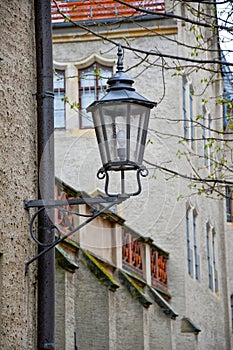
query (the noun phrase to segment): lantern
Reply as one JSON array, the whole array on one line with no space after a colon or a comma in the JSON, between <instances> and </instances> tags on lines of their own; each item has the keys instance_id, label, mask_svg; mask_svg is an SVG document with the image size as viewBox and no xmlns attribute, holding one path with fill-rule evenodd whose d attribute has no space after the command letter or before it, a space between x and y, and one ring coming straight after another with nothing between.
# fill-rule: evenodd
<instances>
[{"instance_id":1,"label":"lantern","mask_svg":"<svg viewBox=\"0 0 233 350\"><path fill-rule=\"evenodd\" d=\"M134 82L123 70L122 49L119 44L118 51L117 73L107 81L108 85L107 94L99 100L94 102L87 108L87 112L91 112L93 119L96 135L103 167L100 169L99 174L104 174L104 176L110 171L121 171L123 181L125 171L132 170L136 170L138 174L147 169L142 165L149 121L150 111L157 104L148 100L136 92L132 85ZM108 184L105 192L110 195L107 190ZM136 191L134 195L141 192Z\"/></svg>"}]
</instances>

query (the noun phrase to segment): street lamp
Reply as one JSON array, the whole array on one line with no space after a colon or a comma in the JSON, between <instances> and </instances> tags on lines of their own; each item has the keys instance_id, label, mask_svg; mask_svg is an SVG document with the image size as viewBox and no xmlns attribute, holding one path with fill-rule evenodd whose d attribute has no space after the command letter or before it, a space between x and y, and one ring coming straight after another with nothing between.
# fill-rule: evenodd
<instances>
[{"instance_id":1,"label":"street lamp","mask_svg":"<svg viewBox=\"0 0 233 350\"><path fill-rule=\"evenodd\" d=\"M105 96L101 99L92 103L86 110L92 113L98 145L103 166L98 171L97 176L101 179L106 178L105 189L107 197L87 198L77 198L65 200L24 200L24 208L29 211L30 208L38 207L38 209L32 216L30 224L30 232L31 236L36 243L44 248L42 251L26 263L26 271L31 263L89 223L94 219L112 206L120 203L133 195L134 196L141 192L141 187L140 176L147 176L148 172L146 168L142 163L146 141L150 111L157 103L148 100L136 92L132 85L134 81L123 71L122 49L120 45L118 47L118 58L116 74L108 80L109 87ZM88 215L88 219L78 226L72 229L66 235L62 235L60 228L52 222L48 225L47 232L53 234L56 232L56 239L48 244L39 241L35 233L35 222L41 212L55 208L63 213L61 215L66 215L66 219L69 220L68 216L69 212L66 208L67 205L81 205L85 204L92 208L92 214ZM108 190L109 182L109 171L120 172L121 176L121 189L120 193L114 194L110 194ZM136 171L136 175L138 186L137 190L132 193L125 193L125 171ZM99 204L105 203L108 205L99 209ZM81 215L77 212L71 212L75 215Z\"/></svg>"},{"instance_id":2,"label":"street lamp","mask_svg":"<svg viewBox=\"0 0 233 350\"><path fill-rule=\"evenodd\" d=\"M31 217L30 224L30 235L40 248L38 254L25 263L25 273L27 273L31 263L39 258L38 267L38 349L47 348L54 349L54 327L55 293L54 276L55 260L52 250L57 244L61 243L76 232L116 204L121 203L132 195L138 195L141 191L140 176L145 176L149 173L142 163L146 140L150 111L156 104L139 95L132 86L134 81L123 71L122 49L119 44L118 52L117 73L107 81L109 86L106 94L101 100L93 102L87 109L93 116L94 124L101 157L103 165L97 174L99 178L106 178L105 189L107 196L94 198L76 198L65 200L42 200L24 200L24 208L29 212L31 208L38 208ZM42 35L42 28L47 28L48 33L51 26L51 18L43 14L49 14L50 1L36 1L37 6L35 12L40 19L36 22L42 25L37 27L38 38L36 38L38 63L37 73L38 133L39 143L38 152L39 163L42 170L39 174L39 180L42 184L40 199L45 194L52 197L54 180L54 160L52 147L46 148L46 142L53 146L53 142L48 142L53 134L52 75L51 37ZM67 205L89 205L90 214L85 214L86 220L76 227L72 227L69 218L70 214L81 216L79 212L70 211ZM121 192L116 194L110 194L108 189L109 181L109 175L111 171L121 173ZM136 171L138 190L132 193L125 193L125 171ZM54 221L54 207L66 218L70 231L65 235Z\"/></svg>"},{"instance_id":3,"label":"street lamp","mask_svg":"<svg viewBox=\"0 0 233 350\"><path fill-rule=\"evenodd\" d=\"M149 119L151 109L156 106L155 102L150 101L136 92L132 86L134 82L123 70L122 48L119 44L118 49L118 58L116 74L107 81L108 85L107 94L99 100L94 102L87 108L87 112L91 112L93 119L98 145L103 166L98 172L97 176L100 178L106 178L105 191L108 196L116 196L109 193L108 187L109 181L108 171L121 172L121 195L125 194L125 171L135 170L137 174L138 188L136 192L126 194L129 195L138 195L141 191L140 175L145 176L149 173L143 164L142 165L145 146L146 142Z\"/></svg>"}]
</instances>

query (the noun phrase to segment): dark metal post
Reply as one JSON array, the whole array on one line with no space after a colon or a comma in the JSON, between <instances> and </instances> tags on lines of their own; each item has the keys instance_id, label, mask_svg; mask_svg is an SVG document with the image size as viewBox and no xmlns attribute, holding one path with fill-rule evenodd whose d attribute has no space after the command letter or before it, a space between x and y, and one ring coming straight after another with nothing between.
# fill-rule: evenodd
<instances>
[{"instance_id":1,"label":"dark metal post","mask_svg":"<svg viewBox=\"0 0 233 350\"><path fill-rule=\"evenodd\" d=\"M53 138L54 126L53 103L53 71L52 48L51 13L51 4L50 0L34 0L35 12L36 55L37 57L37 100L38 122L38 190L40 199L54 199L54 142ZM54 249L52 249L38 259L38 317L37 346L38 350L55 349L54 341L55 317L55 254ZM50 244L54 239L54 231L47 228L52 227L53 219L53 209L42 212L38 220L38 239L45 244Z\"/></svg>"}]
</instances>

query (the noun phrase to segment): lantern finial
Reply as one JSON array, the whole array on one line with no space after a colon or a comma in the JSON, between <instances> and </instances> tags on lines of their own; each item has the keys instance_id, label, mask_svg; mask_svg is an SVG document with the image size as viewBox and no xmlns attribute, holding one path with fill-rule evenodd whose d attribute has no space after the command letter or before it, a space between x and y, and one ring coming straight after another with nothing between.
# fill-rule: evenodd
<instances>
[{"instance_id":1,"label":"lantern finial","mask_svg":"<svg viewBox=\"0 0 233 350\"><path fill-rule=\"evenodd\" d=\"M118 47L118 51L117 56L118 54L117 68L117 72L123 71L124 67L123 66L123 51L121 46L119 43Z\"/></svg>"}]
</instances>

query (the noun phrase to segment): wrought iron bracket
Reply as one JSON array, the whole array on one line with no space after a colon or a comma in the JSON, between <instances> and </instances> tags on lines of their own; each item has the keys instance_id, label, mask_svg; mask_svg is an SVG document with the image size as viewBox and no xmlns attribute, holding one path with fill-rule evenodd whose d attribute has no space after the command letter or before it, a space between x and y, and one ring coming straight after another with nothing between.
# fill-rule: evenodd
<instances>
[{"instance_id":1,"label":"wrought iron bracket","mask_svg":"<svg viewBox=\"0 0 233 350\"><path fill-rule=\"evenodd\" d=\"M24 209L28 210L31 208L35 208L35 207L39 208L43 207L48 208L55 208L59 206L68 205L79 205L86 204L92 206L90 205L102 204L107 203L118 204L125 200L129 198L129 195L123 194L125 195L117 195L110 197L106 197L84 198L78 198L63 200L29 200L25 199L24 202Z\"/></svg>"},{"instance_id":2,"label":"wrought iron bracket","mask_svg":"<svg viewBox=\"0 0 233 350\"><path fill-rule=\"evenodd\" d=\"M27 274L28 270L30 264L39 258L60 243L66 240L70 236L85 226L97 217L103 213L107 211L114 205L119 204L129 198L129 196L125 194L120 195L108 197L84 198L78 198L63 200L24 200L24 208L29 212L31 208L38 208L38 210L32 215L30 223L30 234L32 238L42 249L38 254L25 263L25 274ZM62 235L62 231L59 226L53 223L48 227L46 227L48 233L54 231L56 232L56 236L55 240L51 243L47 244L39 241L34 231L34 224L36 219L41 212L45 210L49 210L54 208L58 210L65 216L68 226L70 230L66 234ZM72 211L63 207L69 205L82 205L84 204L88 205L90 210L91 214L81 214L75 211ZM78 226L73 228L71 224L69 219L68 214L80 216L88 218ZM108 204L105 207L104 204ZM100 207L101 203L103 205Z\"/></svg>"}]
</instances>

